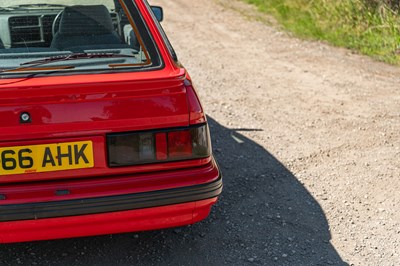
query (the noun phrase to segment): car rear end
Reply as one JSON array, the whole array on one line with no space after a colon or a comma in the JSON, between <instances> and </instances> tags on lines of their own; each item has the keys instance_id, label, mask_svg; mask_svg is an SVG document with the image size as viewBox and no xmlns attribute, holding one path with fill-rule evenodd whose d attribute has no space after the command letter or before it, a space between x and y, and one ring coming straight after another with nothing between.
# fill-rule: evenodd
<instances>
[{"instance_id":1,"label":"car rear end","mask_svg":"<svg viewBox=\"0 0 400 266\"><path fill-rule=\"evenodd\" d=\"M68 11L74 16L83 13L98 24L88 27L102 33L94 40L105 39L107 25L93 14L105 8L76 5L66 5L69 1L63 0L61 8L31 8L29 12L56 17L61 12L60 24L51 43L33 43L35 52L27 52L11 42L0 54L4 61L0 82L0 243L5 243L73 237L150 230L191 224L206 218L222 189L222 178L212 154L210 136L206 118L188 73L176 60L174 53L146 1L101 1L111 14L113 25L111 36L115 31L122 42L113 44L92 43L93 34L80 44L79 40L71 44L72 39ZM0 17L10 17L24 14L22 9L9 8L10 12L0 13ZM82 56L76 59L69 54ZM116 13L118 20L112 19Z\"/></svg>"}]
</instances>

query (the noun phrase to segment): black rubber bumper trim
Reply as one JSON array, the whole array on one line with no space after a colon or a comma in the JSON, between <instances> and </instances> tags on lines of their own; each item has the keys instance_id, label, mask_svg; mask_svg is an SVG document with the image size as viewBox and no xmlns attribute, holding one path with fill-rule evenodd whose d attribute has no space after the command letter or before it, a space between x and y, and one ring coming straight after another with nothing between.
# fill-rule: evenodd
<instances>
[{"instance_id":1,"label":"black rubber bumper trim","mask_svg":"<svg viewBox=\"0 0 400 266\"><path fill-rule=\"evenodd\" d=\"M164 190L131 194L104 197L52 202L45 202L24 204L6 205L0 205L0 222L27 220L32 220L50 218L74 216L122 211L170 205L190 202L213 198L218 196L222 191L222 176L219 179L210 183L187 187Z\"/></svg>"}]
</instances>

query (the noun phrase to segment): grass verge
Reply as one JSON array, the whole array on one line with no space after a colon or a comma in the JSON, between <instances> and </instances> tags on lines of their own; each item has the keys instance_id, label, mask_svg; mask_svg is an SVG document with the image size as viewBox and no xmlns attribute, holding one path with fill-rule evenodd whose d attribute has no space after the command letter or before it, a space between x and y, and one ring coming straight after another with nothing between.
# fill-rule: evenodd
<instances>
[{"instance_id":1,"label":"grass verge","mask_svg":"<svg viewBox=\"0 0 400 266\"><path fill-rule=\"evenodd\" d=\"M389 7L383 0L339 0L335 1L329 0L243 0L243 1L256 5L260 11L270 14L276 18L279 23L299 37L310 39L324 40L334 45L349 48L355 50L379 60L393 64L400 65L400 13L398 9Z\"/></svg>"}]
</instances>

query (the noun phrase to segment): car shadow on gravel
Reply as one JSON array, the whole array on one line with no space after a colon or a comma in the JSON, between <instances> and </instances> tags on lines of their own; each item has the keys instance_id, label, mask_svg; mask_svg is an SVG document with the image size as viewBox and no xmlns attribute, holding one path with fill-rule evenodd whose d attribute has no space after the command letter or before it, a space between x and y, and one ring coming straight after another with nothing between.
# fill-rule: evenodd
<instances>
[{"instance_id":1,"label":"car shadow on gravel","mask_svg":"<svg viewBox=\"0 0 400 266\"><path fill-rule=\"evenodd\" d=\"M278 160L260 145L238 133L247 129L232 130L225 128L209 117L213 141L213 147L224 177L224 191L218 203L213 209L209 218L202 222L191 226L157 231L62 240L0 245L0 265L346 265L330 242L329 226L323 211L317 202L291 172L286 169Z\"/></svg>"}]
</instances>

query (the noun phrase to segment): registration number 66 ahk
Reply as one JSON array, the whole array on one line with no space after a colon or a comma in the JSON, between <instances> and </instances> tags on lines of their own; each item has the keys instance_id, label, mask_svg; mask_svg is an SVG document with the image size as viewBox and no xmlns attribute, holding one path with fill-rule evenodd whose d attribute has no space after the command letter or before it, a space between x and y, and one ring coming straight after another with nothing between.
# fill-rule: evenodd
<instances>
[{"instance_id":1,"label":"registration number 66 ahk","mask_svg":"<svg viewBox=\"0 0 400 266\"><path fill-rule=\"evenodd\" d=\"M0 148L0 175L25 174L29 173L44 172L67 170L74 169L89 168L94 167L93 149L93 145L91 141L81 141L77 142L59 143L27 146L3 147Z\"/></svg>"}]
</instances>

